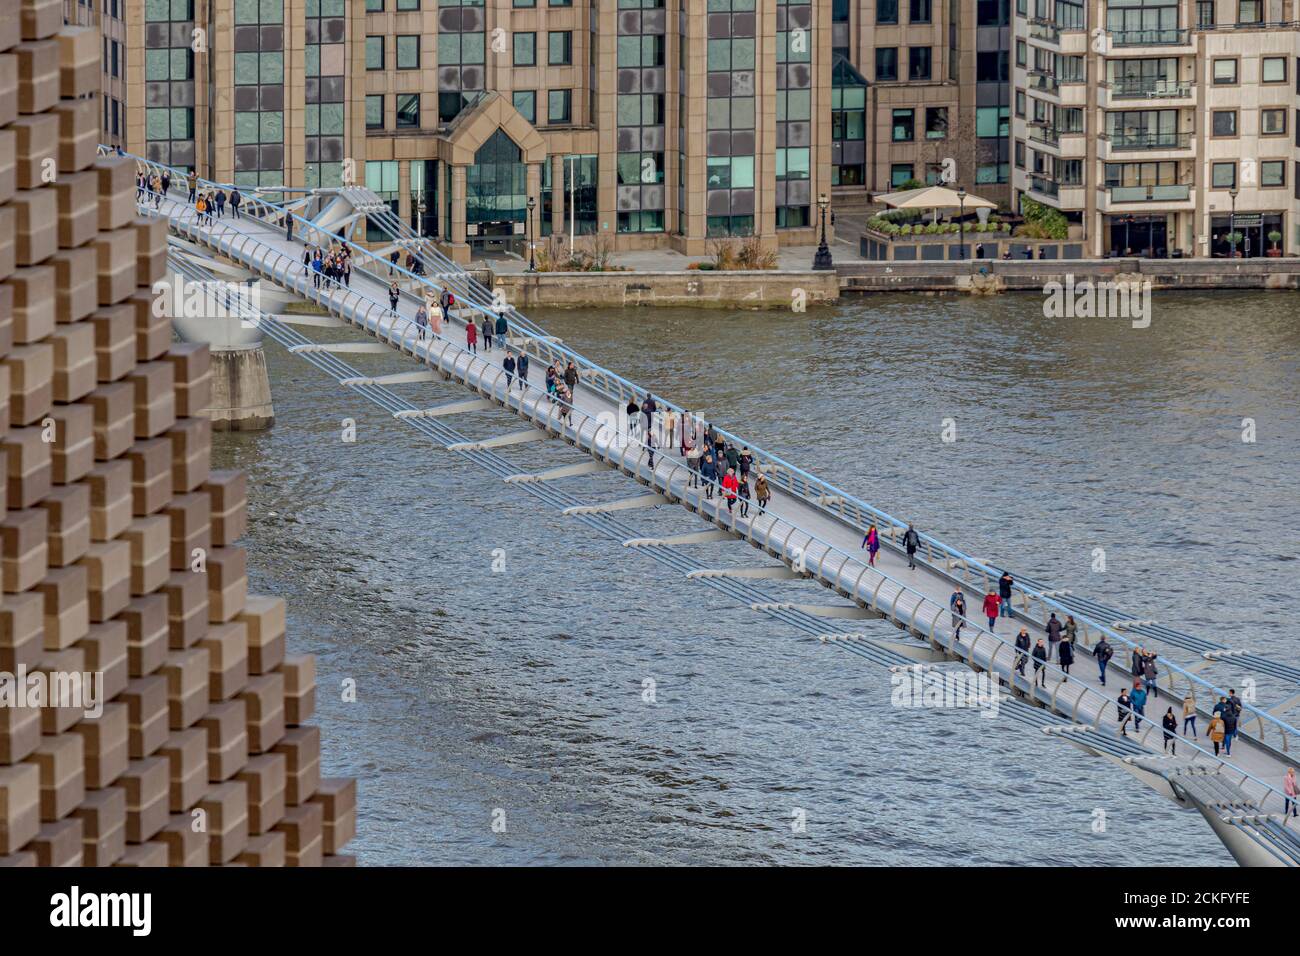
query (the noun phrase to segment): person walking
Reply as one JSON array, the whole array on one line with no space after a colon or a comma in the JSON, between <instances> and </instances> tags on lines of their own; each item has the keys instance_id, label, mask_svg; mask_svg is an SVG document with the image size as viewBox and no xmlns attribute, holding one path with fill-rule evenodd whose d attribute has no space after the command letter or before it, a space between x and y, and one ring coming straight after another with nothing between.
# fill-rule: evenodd
<instances>
[{"instance_id":1,"label":"person walking","mask_svg":"<svg viewBox=\"0 0 1300 956\"><path fill-rule=\"evenodd\" d=\"M1285 795L1283 816L1291 815L1293 817L1300 816L1300 812L1297 811L1297 779L1294 767L1288 767L1283 782L1283 790Z\"/></svg>"},{"instance_id":2,"label":"person walking","mask_svg":"<svg viewBox=\"0 0 1300 956\"><path fill-rule=\"evenodd\" d=\"M231 190L229 200L233 219L240 219L240 208L243 202L243 198L241 193L237 186Z\"/></svg>"},{"instance_id":3,"label":"person walking","mask_svg":"<svg viewBox=\"0 0 1300 956\"><path fill-rule=\"evenodd\" d=\"M521 351L517 363L517 369L519 386L521 391L527 389L530 358L526 352Z\"/></svg>"},{"instance_id":4,"label":"person walking","mask_svg":"<svg viewBox=\"0 0 1300 956\"><path fill-rule=\"evenodd\" d=\"M1106 686L1107 667L1114 654L1113 646L1102 635L1093 649L1093 654L1099 670L1099 679L1102 686Z\"/></svg>"},{"instance_id":5,"label":"person walking","mask_svg":"<svg viewBox=\"0 0 1300 956\"><path fill-rule=\"evenodd\" d=\"M478 330L472 318L466 322L466 341L467 349L473 354L477 354Z\"/></svg>"},{"instance_id":6,"label":"person walking","mask_svg":"<svg viewBox=\"0 0 1300 956\"><path fill-rule=\"evenodd\" d=\"M633 396L625 408L626 426L629 439L634 440L639 440L640 428L640 405Z\"/></svg>"},{"instance_id":7,"label":"person walking","mask_svg":"<svg viewBox=\"0 0 1300 956\"><path fill-rule=\"evenodd\" d=\"M749 517L749 504L751 495L749 483L747 477L742 474L739 479L738 484L738 492L740 503L740 517Z\"/></svg>"},{"instance_id":8,"label":"person walking","mask_svg":"<svg viewBox=\"0 0 1300 956\"><path fill-rule=\"evenodd\" d=\"M424 341L428 324L428 313L425 305L422 301L416 312L414 317L417 328L418 340Z\"/></svg>"},{"instance_id":9,"label":"person walking","mask_svg":"<svg viewBox=\"0 0 1300 956\"><path fill-rule=\"evenodd\" d=\"M1157 683L1158 671L1156 663L1157 655L1153 651L1152 653L1145 655L1143 662L1143 677L1144 685L1149 694L1154 695L1158 693L1158 685Z\"/></svg>"},{"instance_id":10,"label":"person walking","mask_svg":"<svg viewBox=\"0 0 1300 956\"><path fill-rule=\"evenodd\" d=\"M390 304L390 309L396 316L400 297L400 290L395 280L390 285L388 292L388 297Z\"/></svg>"},{"instance_id":11,"label":"person walking","mask_svg":"<svg viewBox=\"0 0 1300 956\"><path fill-rule=\"evenodd\" d=\"M223 218L225 213L225 208L227 201L227 194L219 187L215 195L215 200L218 220Z\"/></svg>"},{"instance_id":12,"label":"person walking","mask_svg":"<svg viewBox=\"0 0 1300 956\"><path fill-rule=\"evenodd\" d=\"M1010 616L1011 612L1011 607L1012 587L1014 583L1014 579L1008 571L1004 570L999 579L998 585L999 601L999 608L1001 616Z\"/></svg>"},{"instance_id":13,"label":"person walking","mask_svg":"<svg viewBox=\"0 0 1300 956\"><path fill-rule=\"evenodd\" d=\"M389 268L388 273L391 278L395 274L395 270L399 262L399 251L394 248L389 257Z\"/></svg>"},{"instance_id":14,"label":"person walking","mask_svg":"<svg viewBox=\"0 0 1300 956\"><path fill-rule=\"evenodd\" d=\"M1190 691L1184 698L1182 706L1183 722L1182 734L1186 737L1188 728L1191 728L1193 738L1198 739L1196 727L1196 711L1194 699Z\"/></svg>"},{"instance_id":15,"label":"person walking","mask_svg":"<svg viewBox=\"0 0 1300 956\"><path fill-rule=\"evenodd\" d=\"M751 471L753 464L753 454L747 446L744 446L738 456L737 460L739 468L739 473L742 479L747 479Z\"/></svg>"},{"instance_id":16,"label":"person walking","mask_svg":"<svg viewBox=\"0 0 1300 956\"><path fill-rule=\"evenodd\" d=\"M508 336L509 326L505 309L502 309L497 315L495 321L495 331L496 337L503 348L508 347Z\"/></svg>"},{"instance_id":17,"label":"person walking","mask_svg":"<svg viewBox=\"0 0 1300 956\"><path fill-rule=\"evenodd\" d=\"M951 624L954 632L954 640L960 639L960 632L965 623L966 607L963 594L960 589L956 589L950 597Z\"/></svg>"},{"instance_id":18,"label":"person walking","mask_svg":"<svg viewBox=\"0 0 1300 956\"><path fill-rule=\"evenodd\" d=\"M700 476L704 483L706 499L713 499L714 485L717 479L717 468L712 453L705 453L701 459L700 468Z\"/></svg>"},{"instance_id":19,"label":"person walking","mask_svg":"<svg viewBox=\"0 0 1300 956\"><path fill-rule=\"evenodd\" d=\"M492 351L493 346L494 325L489 315L484 314L481 321L480 331L484 344L486 353Z\"/></svg>"},{"instance_id":20,"label":"person walking","mask_svg":"<svg viewBox=\"0 0 1300 956\"><path fill-rule=\"evenodd\" d=\"M160 180L161 186L161 192L163 196L169 195L172 178L170 170L163 169Z\"/></svg>"},{"instance_id":21,"label":"person walking","mask_svg":"<svg viewBox=\"0 0 1300 956\"><path fill-rule=\"evenodd\" d=\"M1063 640L1067 640L1073 643L1077 643L1078 629L1078 625L1072 615L1068 615L1063 626Z\"/></svg>"},{"instance_id":22,"label":"person walking","mask_svg":"<svg viewBox=\"0 0 1300 956\"><path fill-rule=\"evenodd\" d=\"M693 446L686 451L686 461L688 470L690 474L689 487L699 487L700 470L701 458L704 450L698 446Z\"/></svg>"},{"instance_id":23,"label":"person walking","mask_svg":"<svg viewBox=\"0 0 1300 956\"><path fill-rule=\"evenodd\" d=\"M580 378L578 371L573 361L569 359L563 374L563 379L567 387L575 394Z\"/></svg>"},{"instance_id":24,"label":"person walking","mask_svg":"<svg viewBox=\"0 0 1300 956\"><path fill-rule=\"evenodd\" d=\"M728 468L726 474L722 480L722 486L725 494L728 511L732 511L733 506L738 494L738 481L734 469Z\"/></svg>"},{"instance_id":25,"label":"person walking","mask_svg":"<svg viewBox=\"0 0 1300 956\"><path fill-rule=\"evenodd\" d=\"M1219 755L1221 745L1225 738L1225 727L1224 722L1220 716L1216 714L1211 720L1207 732L1212 743L1215 757Z\"/></svg>"},{"instance_id":26,"label":"person walking","mask_svg":"<svg viewBox=\"0 0 1300 956\"><path fill-rule=\"evenodd\" d=\"M451 310L455 303L454 296L446 285L443 285L438 300L443 322L445 324L449 324L451 319Z\"/></svg>"},{"instance_id":27,"label":"person walking","mask_svg":"<svg viewBox=\"0 0 1300 956\"><path fill-rule=\"evenodd\" d=\"M913 526L910 522L903 538L903 542L907 555L909 569L915 569L915 555L919 547L919 535Z\"/></svg>"},{"instance_id":28,"label":"person walking","mask_svg":"<svg viewBox=\"0 0 1300 956\"><path fill-rule=\"evenodd\" d=\"M646 394L641 404L641 412L645 419L644 426L644 430L648 434L653 426L654 422L654 417L658 409L657 403L649 392Z\"/></svg>"},{"instance_id":29,"label":"person walking","mask_svg":"<svg viewBox=\"0 0 1300 956\"><path fill-rule=\"evenodd\" d=\"M1049 619L1045 625L1045 629L1047 636L1052 660L1059 660L1059 655L1058 648L1061 640L1062 630L1061 622L1057 619L1054 612L1049 615Z\"/></svg>"},{"instance_id":30,"label":"person walking","mask_svg":"<svg viewBox=\"0 0 1300 956\"><path fill-rule=\"evenodd\" d=\"M1224 726L1224 751L1226 756L1231 756L1231 747L1239 728L1239 711L1230 705L1225 707L1220 717Z\"/></svg>"},{"instance_id":31,"label":"person walking","mask_svg":"<svg viewBox=\"0 0 1300 956\"><path fill-rule=\"evenodd\" d=\"M761 510L766 510L771 498L770 488L765 474L760 470L755 483L755 495L758 505Z\"/></svg>"},{"instance_id":32,"label":"person walking","mask_svg":"<svg viewBox=\"0 0 1300 956\"><path fill-rule=\"evenodd\" d=\"M876 556L879 550L879 535L874 522L869 528L863 539L862 547L865 547L869 553L869 566L875 567Z\"/></svg>"},{"instance_id":33,"label":"person walking","mask_svg":"<svg viewBox=\"0 0 1300 956\"><path fill-rule=\"evenodd\" d=\"M194 206L199 224L203 224L206 213L206 197L200 193L194 201Z\"/></svg>"},{"instance_id":34,"label":"person walking","mask_svg":"<svg viewBox=\"0 0 1300 956\"><path fill-rule=\"evenodd\" d=\"M313 280L314 288L319 289L321 285L324 265L322 256L319 250L317 250L312 260Z\"/></svg>"},{"instance_id":35,"label":"person walking","mask_svg":"<svg viewBox=\"0 0 1300 956\"><path fill-rule=\"evenodd\" d=\"M1039 638L1032 652L1034 660L1034 671L1035 675L1034 682L1037 685L1046 686L1046 670L1045 665L1048 659L1048 653L1042 638Z\"/></svg>"},{"instance_id":36,"label":"person walking","mask_svg":"<svg viewBox=\"0 0 1300 956\"><path fill-rule=\"evenodd\" d=\"M198 191L197 192L198 179L196 171L192 168L187 177L187 190L188 188L187 202L192 205L196 202Z\"/></svg>"},{"instance_id":37,"label":"person walking","mask_svg":"<svg viewBox=\"0 0 1300 956\"><path fill-rule=\"evenodd\" d=\"M1058 649L1058 661L1064 676L1062 678L1063 683L1068 680L1071 665L1074 661L1074 651L1072 642L1064 639L1060 643Z\"/></svg>"},{"instance_id":38,"label":"person walking","mask_svg":"<svg viewBox=\"0 0 1300 956\"><path fill-rule=\"evenodd\" d=\"M1178 722L1170 706L1162 719L1163 749L1176 756L1176 745Z\"/></svg>"},{"instance_id":39,"label":"person walking","mask_svg":"<svg viewBox=\"0 0 1300 956\"><path fill-rule=\"evenodd\" d=\"M1132 709L1132 702L1126 688L1122 688L1117 699L1117 709L1119 720L1119 728L1122 736L1127 736L1126 728L1133 716Z\"/></svg>"},{"instance_id":40,"label":"person walking","mask_svg":"<svg viewBox=\"0 0 1300 956\"><path fill-rule=\"evenodd\" d=\"M986 594L983 601L983 610L988 621L988 629L993 633L999 614L1000 597L990 590Z\"/></svg>"},{"instance_id":41,"label":"person walking","mask_svg":"<svg viewBox=\"0 0 1300 956\"><path fill-rule=\"evenodd\" d=\"M1140 683L1136 683L1129 695L1134 711L1135 732L1140 730L1142 717L1144 713L1147 700L1147 692Z\"/></svg>"},{"instance_id":42,"label":"person walking","mask_svg":"<svg viewBox=\"0 0 1300 956\"><path fill-rule=\"evenodd\" d=\"M1132 651L1131 660L1131 668L1132 676L1141 679L1144 668L1144 653L1141 645L1136 645Z\"/></svg>"},{"instance_id":43,"label":"person walking","mask_svg":"<svg viewBox=\"0 0 1300 956\"><path fill-rule=\"evenodd\" d=\"M1014 641L1018 652L1016 658L1015 669L1023 676L1025 676L1025 668L1028 658L1031 646L1031 638L1027 628L1022 626Z\"/></svg>"},{"instance_id":44,"label":"person walking","mask_svg":"<svg viewBox=\"0 0 1300 956\"><path fill-rule=\"evenodd\" d=\"M507 384L507 393L509 393L514 373L516 369L516 363L513 352L508 351L506 357L503 362L503 368L506 374Z\"/></svg>"}]
</instances>

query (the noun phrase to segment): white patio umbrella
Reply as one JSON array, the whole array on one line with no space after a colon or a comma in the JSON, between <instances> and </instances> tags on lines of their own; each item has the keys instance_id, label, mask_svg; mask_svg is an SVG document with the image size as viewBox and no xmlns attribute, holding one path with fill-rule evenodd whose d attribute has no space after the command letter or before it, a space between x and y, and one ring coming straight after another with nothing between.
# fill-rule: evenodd
<instances>
[{"instance_id":1,"label":"white patio umbrella","mask_svg":"<svg viewBox=\"0 0 1300 956\"><path fill-rule=\"evenodd\" d=\"M901 209L996 208L997 204L969 193L964 196L964 201L955 190L942 186L929 186L876 196L875 200L891 207Z\"/></svg>"}]
</instances>

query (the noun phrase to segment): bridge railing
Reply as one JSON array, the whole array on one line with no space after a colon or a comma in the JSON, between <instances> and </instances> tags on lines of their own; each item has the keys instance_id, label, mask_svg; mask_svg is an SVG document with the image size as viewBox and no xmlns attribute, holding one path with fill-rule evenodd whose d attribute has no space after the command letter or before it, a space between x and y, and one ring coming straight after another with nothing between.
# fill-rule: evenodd
<instances>
[{"instance_id":1,"label":"bridge railing","mask_svg":"<svg viewBox=\"0 0 1300 956\"><path fill-rule=\"evenodd\" d=\"M686 485L692 477L718 491L712 500L713 515L707 515L710 500L697 492L695 509L714 523L759 546L802 571L816 575L867 608L919 634L953 654L994 673L1010 687L1072 717L1077 723L1082 702L1088 698L1097 711L1090 724L1099 731L1109 711L1119 720L1118 705L1108 697L1078 680L1070 681L1058 664L1038 661L1042 669L1061 678L1049 689L1016 674L1016 665L1025 654L1011 642L970 621L963 624L975 636L963 640L939 623L950 609L773 512L754 505L755 516L744 526L734 511L725 508L725 491L718 482L709 482L674 457L660 453L660 460L670 465L666 476L662 468L646 470L652 447L612 429L609 423L553 396L537 395L529 412L522 392L516 402L518 412L539 428L562 437L670 497L690 497ZM514 396L507 384L508 373L500 365L448 340L420 339L416 324L360 292L328 281L317 288L296 259L224 221L221 228L240 236L223 244L197 224L197 214L171 218L180 230L234 258L240 258L326 309L340 311L397 348L462 378L465 384L509 407ZM1262 788L1261 806L1270 794L1281 800L1286 796L1273 785L1184 739L1179 741L1202 758ZM1151 733L1163 733L1149 717L1147 733L1137 738L1144 746ZM1060 700L1061 691L1077 692L1072 702ZM771 521L760 531L758 517ZM540 412L543 400L548 404L545 416ZM248 309L242 298L235 305Z\"/></svg>"},{"instance_id":2,"label":"bridge railing","mask_svg":"<svg viewBox=\"0 0 1300 956\"><path fill-rule=\"evenodd\" d=\"M893 550L901 550L900 541L909 524L866 503L847 492L720 428L716 433L733 444L750 448L757 468L768 475L769 483L861 531L874 524ZM326 245L337 242L348 247L356 260L375 264L382 274L360 269L381 283L387 281L381 271L388 270L432 291L436 287L428 278L416 275L270 201L254 196L242 212L274 228L287 229L293 223L301 240L312 236L317 244ZM647 395L647 391L541 334L531 333L530 350L549 363L573 361L584 381L596 387L620 404ZM918 534L925 553L921 559L935 571L972 587L977 581L985 591L991 590L1000 573L985 563L926 534ZM1012 589L1021 595L1022 609L1036 602L1044 616L1049 610L1076 617L1086 640L1090 629L1105 635L1117 644L1132 649L1140 645L1119 631L1074 610L1045 593L1017 585ZM1291 735L1300 735L1300 730L1265 710L1245 702L1243 707L1253 718L1258 739L1263 743L1266 724L1280 735L1282 753L1289 753ZM1189 685L1204 688L1216 696L1227 696L1227 690L1168 659L1164 667L1182 676ZM126 154L141 167L178 174L172 183L184 185L186 173L163 164ZM468 307L495 319L499 313L488 304L466 301ZM691 413L672 403L661 399L659 405L680 415ZM198 179L203 188L230 188L230 185ZM692 416L704 426L707 420L699 416ZM112 152L110 147L101 147L101 152Z\"/></svg>"}]
</instances>

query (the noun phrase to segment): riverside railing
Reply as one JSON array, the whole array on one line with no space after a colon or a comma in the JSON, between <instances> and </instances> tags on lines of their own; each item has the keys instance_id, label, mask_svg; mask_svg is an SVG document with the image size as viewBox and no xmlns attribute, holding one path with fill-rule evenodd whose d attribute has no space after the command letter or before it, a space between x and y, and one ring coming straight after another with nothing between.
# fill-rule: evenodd
<instances>
[{"instance_id":1,"label":"riverside railing","mask_svg":"<svg viewBox=\"0 0 1300 956\"><path fill-rule=\"evenodd\" d=\"M528 410L522 389L513 409L505 368L448 340L420 337L415 323L358 291L332 282L316 287L297 259L224 221L220 228L240 235L238 246L233 240L222 242L198 225L196 213L170 219L201 242L252 265L297 293L349 318L395 348L453 375L467 386L529 420L535 427L563 439L658 491L670 501L675 498L713 523L777 556L803 573L813 575L877 614L917 633L956 656L998 675L1000 682L1079 722L1084 699L1097 708L1090 725L1100 732L1109 704L1120 717L1117 705L1104 694L1067 675L1051 662L1038 662L1040 667L1063 678L1050 690L1016 677L1015 666L1024 654L1010 642L972 622L965 623L975 637L963 641L949 627L946 644L939 623L949 608L796 525L793 521L763 508L742 528L737 514L726 507L720 484L707 481L672 456L660 454L660 466L644 469L654 448L611 431L607 421L539 391ZM1277 788L1245 770L1184 740L1183 744L1222 768L1240 775L1243 789L1248 781L1263 789L1262 803L1270 795L1285 797ZM689 483L691 478L720 490L711 500L698 488L692 504ZM1157 727L1149 720L1146 733L1136 739L1143 745ZM844 572L856 565L857 573L850 586ZM769 517L772 523L760 531L756 518ZM1072 701L1061 701L1061 691L1076 692ZM255 254L247 250L249 241L263 250ZM543 400L549 405L544 416L540 413ZM832 575L827 563L838 559ZM911 603L909 610L903 611L905 597ZM629 451L637 456L629 465Z\"/></svg>"},{"instance_id":2,"label":"riverside railing","mask_svg":"<svg viewBox=\"0 0 1300 956\"><path fill-rule=\"evenodd\" d=\"M756 468L768 475L769 483L860 532L877 524L883 543L900 552L899 540L909 524L723 429L714 429L718 435L736 445L750 448ZM248 199L241 213L288 234L289 222L297 225L299 238L314 234L317 243L340 242L363 260L375 263L381 274L366 273L384 284L383 271L390 270L416 285L435 290L433 281L408 271L276 204L255 196ZM602 367L557 342L551 341L539 327L526 323L538 331L530 332L532 352L549 363L573 361L587 387L595 387L619 404L650 394L647 390ZM987 592L1001 575L994 567L931 536L921 533L922 561L934 571L971 589L977 580ZM1050 611L1075 615L1086 645L1091 630L1103 634L1120 646L1134 648L1140 645L1119 631L1074 610L1052 597L1049 591L1013 586L1027 618L1031 606L1037 605L1044 620ZM1283 753L1289 753L1291 735L1300 735L1300 731L1274 715L1251 704L1244 704L1255 724L1260 743L1264 746L1264 729L1269 725L1280 735ZM1190 686L1202 687L1215 696L1227 696L1227 690L1172 661L1164 660L1165 668L1182 676ZM175 173L173 184L185 184L184 171L125 153L141 167ZM494 318L499 314L488 305L466 299L463 305ZM661 408L670 409L680 416L691 412L664 400L658 400ZM226 188L230 185L198 180L204 188ZM111 147L100 147L105 155L114 152ZM702 427L708 421L693 415ZM510 309L507 316L520 316L516 310Z\"/></svg>"}]
</instances>

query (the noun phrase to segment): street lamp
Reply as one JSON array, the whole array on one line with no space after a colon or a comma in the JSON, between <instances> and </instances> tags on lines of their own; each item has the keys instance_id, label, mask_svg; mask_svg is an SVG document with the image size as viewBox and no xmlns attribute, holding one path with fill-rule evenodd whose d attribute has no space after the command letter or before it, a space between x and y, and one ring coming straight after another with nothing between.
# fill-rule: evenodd
<instances>
[{"instance_id":1,"label":"street lamp","mask_svg":"<svg viewBox=\"0 0 1300 956\"><path fill-rule=\"evenodd\" d=\"M534 245L531 238L533 212L536 206L536 202L535 198L530 196L527 201L526 236L526 241L529 247L529 264L527 272L536 272L536 268L534 252Z\"/></svg>"},{"instance_id":2,"label":"street lamp","mask_svg":"<svg viewBox=\"0 0 1300 956\"><path fill-rule=\"evenodd\" d=\"M417 203L417 213L418 217L417 226L417 232L418 238L422 240L424 235L425 216L427 209L423 194L423 191L419 195Z\"/></svg>"},{"instance_id":3,"label":"street lamp","mask_svg":"<svg viewBox=\"0 0 1300 956\"><path fill-rule=\"evenodd\" d=\"M827 243L826 225L829 197L823 191L818 198L818 205L820 213L820 242L815 254L812 266L813 270L820 271L827 271L834 268L832 256Z\"/></svg>"},{"instance_id":4,"label":"street lamp","mask_svg":"<svg viewBox=\"0 0 1300 956\"><path fill-rule=\"evenodd\" d=\"M966 259L964 239L964 202L967 194L963 187L959 187L957 194L959 201L959 258Z\"/></svg>"},{"instance_id":5,"label":"street lamp","mask_svg":"<svg viewBox=\"0 0 1300 956\"><path fill-rule=\"evenodd\" d=\"M1231 214L1227 219L1227 244L1230 248L1229 259L1236 259L1236 185L1226 192L1232 201L1232 210Z\"/></svg>"}]
</instances>

